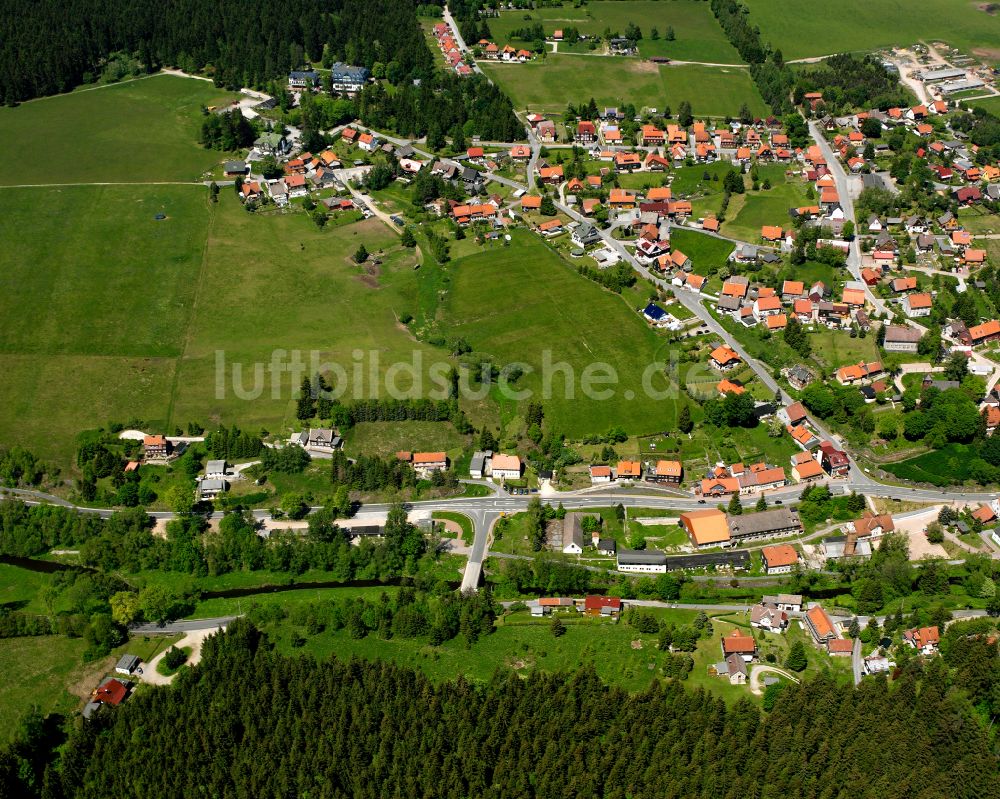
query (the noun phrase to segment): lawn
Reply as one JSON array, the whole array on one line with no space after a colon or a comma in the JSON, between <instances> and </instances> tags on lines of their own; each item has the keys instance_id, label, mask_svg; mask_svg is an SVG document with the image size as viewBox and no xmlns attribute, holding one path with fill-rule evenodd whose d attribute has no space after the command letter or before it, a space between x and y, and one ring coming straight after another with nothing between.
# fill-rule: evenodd
<instances>
[{"instance_id":1,"label":"lawn","mask_svg":"<svg viewBox=\"0 0 1000 799\"><path fill-rule=\"evenodd\" d=\"M942 41L965 51L982 55L995 62L1000 58L1000 17L980 11L978 2L947 0L879 0L875 2L852 0L839 4L835 14L830 14L830 7L819 0L803 0L795 5L795 13L789 13L789 5L778 0L745 0L750 23L759 26L762 40L780 48L785 60L850 51L877 49L894 45L909 46L920 40L929 42Z\"/></svg>"},{"instance_id":2,"label":"lawn","mask_svg":"<svg viewBox=\"0 0 1000 799\"><path fill-rule=\"evenodd\" d=\"M828 330L821 327L818 331L807 334L812 348L813 358L829 367L835 369L848 364L855 364L862 360L869 361L879 360L879 355L874 334L870 335L865 338L851 338L849 332Z\"/></svg>"},{"instance_id":3,"label":"lawn","mask_svg":"<svg viewBox=\"0 0 1000 799\"><path fill-rule=\"evenodd\" d=\"M1000 96L995 96L974 101L970 105L981 108L995 115L1000 115Z\"/></svg>"},{"instance_id":4,"label":"lawn","mask_svg":"<svg viewBox=\"0 0 1000 799\"><path fill-rule=\"evenodd\" d=\"M568 104L590 98L578 96L581 83L587 87L582 94L593 96L598 106L622 105L630 101L638 108L649 106L661 108L667 103L675 113L682 101L688 100L695 115L716 116L735 115L745 101L753 114L764 114L767 110L747 71L735 68L718 68L693 65L681 66L661 66L631 57L593 57L556 54L527 64L506 65L483 62L481 66L510 96L516 108L562 113Z\"/></svg>"},{"instance_id":5,"label":"lawn","mask_svg":"<svg viewBox=\"0 0 1000 799\"><path fill-rule=\"evenodd\" d=\"M5 676L0 682L0 743L5 743L16 731L21 719L34 708L44 716L50 713L69 714L81 708L84 701L104 676L109 674L119 656L127 651L147 661L162 648L177 640L176 636L135 639L114 650L111 655L89 663L83 663L82 656L88 645L82 638L69 638L65 636L38 636L0 639L0 674Z\"/></svg>"},{"instance_id":6,"label":"lawn","mask_svg":"<svg viewBox=\"0 0 1000 799\"><path fill-rule=\"evenodd\" d=\"M761 228L765 225L773 225L786 228L790 225L789 209L803 205L806 201L805 193L800 183L775 183L771 189L754 192L748 190L742 206L734 217L730 217L723 223L722 232L727 235L754 243L759 242L761 238ZM761 173L761 182L767 176Z\"/></svg>"},{"instance_id":7,"label":"lawn","mask_svg":"<svg viewBox=\"0 0 1000 799\"><path fill-rule=\"evenodd\" d=\"M541 240L528 232L515 231L510 246L492 248L454 263L454 284L445 302L444 329L448 337L463 337L475 352L489 355L498 366L520 361L530 368L515 386L523 394L503 402L513 414L530 398L542 401L548 426L573 438L618 425L633 433L650 432L675 424L675 404L672 399L648 400L642 384L643 372L650 368L651 384L660 390L666 386L663 377L651 364L666 357L668 345L621 298L578 275ZM618 383L599 385L600 392L586 391L585 376L592 364L607 364L617 375ZM548 380L540 374L548 363Z\"/></svg>"},{"instance_id":8,"label":"lawn","mask_svg":"<svg viewBox=\"0 0 1000 799\"><path fill-rule=\"evenodd\" d=\"M691 259L694 273L708 275L727 263L729 255L733 252L734 246L731 242L701 233L696 230L689 230L675 227L671 231L671 244L674 249L678 249Z\"/></svg>"},{"instance_id":9,"label":"lawn","mask_svg":"<svg viewBox=\"0 0 1000 799\"><path fill-rule=\"evenodd\" d=\"M0 317L5 320L0 336L0 402L8 412L0 415L0 442L24 445L40 456L65 465L79 430L139 417L163 425L167 416L177 360L182 351L203 264L202 255L211 214L204 188L161 186L132 189L121 187L87 187L0 190L0 281ZM167 215L161 222L153 218L158 212Z\"/></svg>"},{"instance_id":10,"label":"lawn","mask_svg":"<svg viewBox=\"0 0 1000 799\"><path fill-rule=\"evenodd\" d=\"M0 108L0 139L25 146L9 146L0 157L0 185L105 182L194 181L222 159L224 154L204 149L198 143L201 120L200 107L225 103L238 95L214 87L210 82L168 75L158 76L32 101L15 108ZM30 144L30 152L44 153L43 161L25 157L25 147Z\"/></svg>"},{"instance_id":11,"label":"lawn","mask_svg":"<svg viewBox=\"0 0 1000 799\"><path fill-rule=\"evenodd\" d=\"M384 457L399 451L447 451L453 458L460 453L467 443L467 437L460 434L450 422L432 422L410 421L406 422L361 422L345 433L345 446L355 455L379 455Z\"/></svg>"},{"instance_id":12,"label":"lawn","mask_svg":"<svg viewBox=\"0 0 1000 799\"><path fill-rule=\"evenodd\" d=\"M660 71L667 104L676 112L680 102L687 100L691 105L693 113L700 116L722 117L737 114L745 102L752 115L765 116L769 111L746 69L727 68L693 65L661 67Z\"/></svg>"},{"instance_id":13,"label":"lawn","mask_svg":"<svg viewBox=\"0 0 1000 799\"><path fill-rule=\"evenodd\" d=\"M642 57L665 56L676 59L738 64L742 60L728 41L707 4L696 0L675 0L669 3L650 0L626 0L617 2L598 1L576 8L564 7L536 9L530 12L530 20L524 20L526 12L522 10L502 12L499 18L486 20L497 43L505 43L511 31L541 23L547 36L557 29L574 27L583 35L603 35L606 28L622 34L630 21L641 27L643 38L638 45ZM675 40L671 42L663 38L669 26L675 30ZM654 41L651 37L654 26L658 29L661 39ZM585 47L576 49L581 52L587 52Z\"/></svg>"}]
</instances>

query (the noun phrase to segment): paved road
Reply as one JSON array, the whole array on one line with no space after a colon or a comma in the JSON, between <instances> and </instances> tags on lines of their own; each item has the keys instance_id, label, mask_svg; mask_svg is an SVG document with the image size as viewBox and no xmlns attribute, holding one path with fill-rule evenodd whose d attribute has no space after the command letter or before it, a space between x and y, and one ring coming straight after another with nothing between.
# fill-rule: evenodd
<instances>
[{"instance_id":1,"label":"paved road","mask_svg":"<svg viewBox=\"0 0 1000 799\"><path fill-rule=\"evenodd\" d=\"M862 647L860 639L855 639L853 644L852 653L852 667L854 686L859 685L864 675L863 672Z\"/></svg>"},{"instance_id":2,"label":"paved road","mask_svg":"<svg viewBox=\"0 0 1000 799\"><path fill-rule=\"evenodd\" d=\"M186 633L209 630L214 630L227 625L238 617L233 615L213 618L181 620L169 622L163 625L152 623L137 625L130 628L130 632L135 635Z\"/></svg>"},{"instance_id":3,"label":"paved road","mask_svg":"<svg viewBox=\"0 0 1000 799\"><path fill-rule=\"evenodd\" d=\"M845 219L854 222L857 233L857 227L854 206L854 200L851 194L851 186L846 173L820 128L816 122L809 122L809 130L814 140L821 150L836 184L841 206L845 214ZM847 267L854 278L865 286L866 299L876 310L876 314L881 317L889 315L885 301L873 293L871 289L861 278L861 257L859 240L856 235L851 243L847 258Z\"/></svg>"},{"instance_id":4,"label":"paved road","mask_svg":"<svg viewBox=\"0 0 1000 799\"><path fill-rule=\"evenodd\" d=\"M460 51L464 54L469 54L469 49L462 37L460 31L459 26L453 17L447 5L443 7L443 19L448 24L451 29L453 37ZM484 74L476 61L472 59L471 68L476 72L480 74Z\"/></svg>"}]
</instances>

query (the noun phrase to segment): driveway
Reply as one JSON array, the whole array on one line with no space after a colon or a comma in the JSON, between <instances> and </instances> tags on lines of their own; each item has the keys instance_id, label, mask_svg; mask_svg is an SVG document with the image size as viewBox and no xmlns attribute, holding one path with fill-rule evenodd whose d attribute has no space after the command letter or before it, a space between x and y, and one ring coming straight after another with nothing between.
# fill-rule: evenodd
<instances>
[{"instance_id":1,"label":"driveway","mask_svg":"<svg viewBox=\"0 0 1000 799\"><path fill-rule=\"evenodd\" d=\"M187 661L187 665L195 665L200 661L201 657L202 644L207 637L216 633L218 629L225 630L224 626L219 628L195 630L189 632L174 645L178 648L191 647L191 652ZM157 666L163 658L167 650L163 651L148 663L143 665L143 672L141 678L144 682L155 685L167 685L171 683L176 675L176 672L169 677L161 674L157 671Z\"/></svg>"},{"instance_id":2,"label":"driveway","mask_svg":"<svg viewBox=\"0 0 1000 799\"><path fill-rule=\"evenodd\" d=\"M756 695L761 695L764 689L762 683L763 675L771 673L796 683L800 682L799 678L786 671L773 666L760 664L753 664L750 669L750 691Z\"/></svg>"}]
</instances>

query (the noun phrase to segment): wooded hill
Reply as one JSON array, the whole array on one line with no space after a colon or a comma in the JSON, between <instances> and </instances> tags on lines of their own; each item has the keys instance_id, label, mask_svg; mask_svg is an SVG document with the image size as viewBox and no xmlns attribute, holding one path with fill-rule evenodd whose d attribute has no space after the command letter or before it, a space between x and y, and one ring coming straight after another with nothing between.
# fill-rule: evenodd
<instances>
[{"instance_id":1,"label":"wooded hill","mask_svg":"<svg viewBox=\"0 0 1000 799\"><path fill-rule=\"evenodd\" d=\"M868 680L857 691L822 678L801 686L787 686L767 716L745 699L730 707L705 692L685 690L679 683L659 683L634 697L602 683L589 667L567 676L502 674L486 685L474 686L460 680L435 686L414 670L386 663L283 657L251 623L239 620L222 637L206 642L202 664L180 674L173 688L145 689L123 706L88 725L78 720L56 766L44 769L44 758L27 744L0 759L0 795L67 797L281 796L286 797L497 797L775 799L874 797L881 799L957 799L1000 795L1000 776L983 727L973 721L967 701L950 689L943 669L909 669L889 688L885 679Z\"/></svg>"}]
</instances>

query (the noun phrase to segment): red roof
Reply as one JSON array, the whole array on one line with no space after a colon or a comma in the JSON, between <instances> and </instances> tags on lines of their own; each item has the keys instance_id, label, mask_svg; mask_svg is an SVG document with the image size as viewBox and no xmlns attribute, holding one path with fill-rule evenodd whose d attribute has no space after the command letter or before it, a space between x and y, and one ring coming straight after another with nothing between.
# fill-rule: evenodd
<instances>
[{"instance_id":1,"label":"red roof","mask_svg":"<svg viewBox=\"0 0 1000 799\"><path fill-rule=\"evenodd\" d=\"M126 697L128 693L128 688L124 683L116 679L110 679L95 690L95 700L110 705L119 705Z\"/></svg>"},{"instance_id":2,"label":"red roof","mask_svg":"<svg viewBox=\"0 0 1000 799\"><path fill-rule=\"evenodd\" d=\"M599 610L606 607L616 611L621 611L622 600L618 597L600 596L586 596L584 603L584 610Z\"/></svg>"},{"instance_id":3,"label":"red roof","mask_svg":"<svg viewBox=\"0 0 1000 799\"><path fill-rule=\"evenodd\" d=\"M738 628L734 628L730 633L723 637L723 649L726 654L742 653L752 654L757 650L753 636L742 632Z\"/></svg>"}]
</instances>

